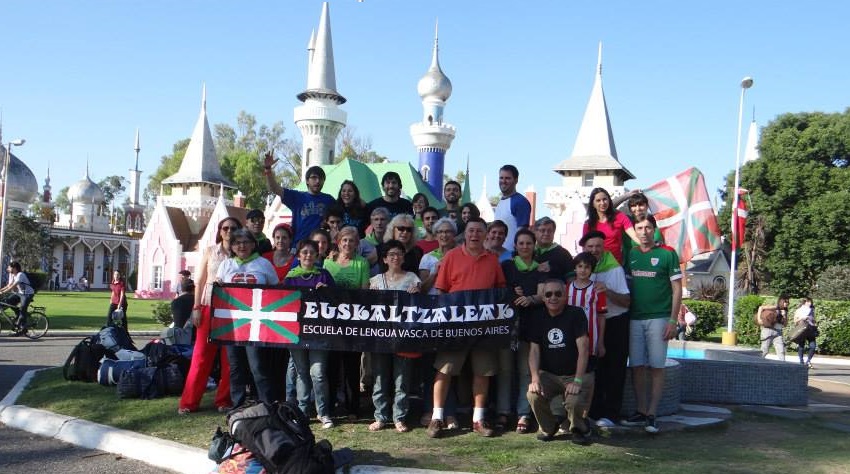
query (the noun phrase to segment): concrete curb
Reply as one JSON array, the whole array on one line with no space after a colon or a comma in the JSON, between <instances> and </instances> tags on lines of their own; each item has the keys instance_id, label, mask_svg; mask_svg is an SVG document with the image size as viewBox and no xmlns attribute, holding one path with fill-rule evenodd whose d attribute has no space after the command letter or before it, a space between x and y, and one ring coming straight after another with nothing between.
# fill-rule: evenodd
<instances>
[{"instance_id":1,"label":"concrete curb","mask_svg":"<svg viewBox=\"0 0 850 474\"><path fill-rule=\"evenodd\" d=\"M208 459L206 451L165 440L80 419L57 414L47 411L13 404L38 370L29 370L18 382L0 403L0 421L8 426L43 436L53 438L88 449L95 449L120 455L147 463L154 466L190 474L211 472L217 464Z\"/></svg>"}]
</instances>

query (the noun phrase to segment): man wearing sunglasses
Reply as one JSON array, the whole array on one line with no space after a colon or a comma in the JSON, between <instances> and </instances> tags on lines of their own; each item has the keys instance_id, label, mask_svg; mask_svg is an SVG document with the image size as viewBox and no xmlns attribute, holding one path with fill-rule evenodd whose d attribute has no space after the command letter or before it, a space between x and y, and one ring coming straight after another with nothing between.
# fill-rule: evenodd
<instances>
[{"instance_id":1,"label":"man wearing sunglasses","mask_svg":"<svg viewBox=\"0 0 850 474\"><path fill-rule=\"evenodd\" d=\"M591 429L583 415L590 405L594 382L593 372L588 372L589 346L586 316L581 308L567 305L565 281L554 279L545 281L543 292L544 309L541 315L533 319L529 332L530 345L529 354L529 366L531 374L531 382L528 387L527 397L540 428L537 438L542 441L551 441L559 429L558 420L553 414L549 403L558 395L564 395L564 405L572 434L572 442L585 446L591 442Z\"/></svg>"},{"instance_id":2,"label":"man wearing sunglasses","mask_svg":"<svg viewBox=\"0 0 850 474\"><path fill-rule=\"evenodd\" d=\"M257 241L258 245L257 250L260 255L267 253L273 249L271 242L264 233L263 230L265 223L265 217L262 211L258 209L252 209L246 214L245 228L250 231Z\"/></svg>"}]
</instances>

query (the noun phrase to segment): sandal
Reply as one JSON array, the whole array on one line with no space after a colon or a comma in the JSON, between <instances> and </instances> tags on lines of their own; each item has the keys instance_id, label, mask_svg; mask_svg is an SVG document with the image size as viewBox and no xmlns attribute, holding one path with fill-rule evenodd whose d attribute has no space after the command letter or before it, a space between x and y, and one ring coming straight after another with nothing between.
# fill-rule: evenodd
<instances>
[{"instance_id":1,"label":"sandal","mask_svg":"<svg viewBox=\"0 0 850 474\"><path fill-rule=\"evenodd\" d=\"M406 424L405 422L401 421L396 421L395 424L395 428L398 433L405 433L410 431L410 429Z\"/></svg>"},{"instance_id":2,"label":"sandal","mask_svg":"<svg viewBox=\"0 0 850 474\"><path fill-rule=\"evenodd\" d=\"M188 408L178 408L177 412L179 416L180 415L186 415L190 413L193 411Z\"/></svg>"},{"instance_id":3,"label":"sandal","mask_svg":"<svg viewBox=\"0 0 850 474\"><path fill-rule=\"evenodd\" d=\"M386 427L386 423L381 421L375 421L368 426L368 430L371 432L376 432L382 430Z\"/></svg>"},{"instance_id":4,"label":"sandal","mask_svg":"<svg viewBox=\"0 0 850 474\"><path fill-rule=\"evenodd\" d=\"M451 416L446 416L445 421L445 425L447 430L457 430L461 427L460 426L455 417Z\"/></svg>"},{"instance_id":5,"label":"sandal","mask_svg":"<svg viewBox=\"0 0 850 474\"><path fill-rule=\"evenodd\" d=\"M516 433L521 434L527 434L529 431L529 418L525 416L521 416L518 421L516 428Z\"/></svg>"}]
</instances>

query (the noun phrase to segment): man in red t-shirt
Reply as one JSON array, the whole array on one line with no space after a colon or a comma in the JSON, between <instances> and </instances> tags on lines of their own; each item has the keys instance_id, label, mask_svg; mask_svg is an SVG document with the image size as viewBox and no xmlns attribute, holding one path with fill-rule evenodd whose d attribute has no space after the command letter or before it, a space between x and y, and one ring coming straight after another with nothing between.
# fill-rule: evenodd
<instances>
[{"instance_id":1,"label":"man in red t-shirt","mask_svg":"<svg viewBox=\"0 0 850 474\"><path fill-rule=\"evenodd\" d=\"M466 243L448 252L442 260L439 268L435 286L441 294L457 291L502 288L507 285L497 255L484 249L484 241L487 228L484 220L476 217L468 220L464 233ZM467 349L458 351L446 351L437 353L434 367L437 371L434 382L432 419L427 430L428 436L434 438L439 437L443 428L444 405L451 381L451 377L459 374L468 356L470 357L474 376L472 390L474 399L473 430L481 436L490 437L494 435L494 431L486 424L485 417L490 377L496 374L498 367L497 352L490 350Z\"/></svg>"}]
</instances>

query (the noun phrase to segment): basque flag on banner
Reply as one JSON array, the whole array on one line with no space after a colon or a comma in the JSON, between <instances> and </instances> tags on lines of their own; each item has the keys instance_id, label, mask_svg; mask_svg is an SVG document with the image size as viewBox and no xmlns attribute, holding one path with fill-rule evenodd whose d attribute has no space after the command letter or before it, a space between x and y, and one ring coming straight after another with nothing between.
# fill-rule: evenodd
<instances>
[{"instance_id":1,"label":"basque flag on banner","mask_svg":"<svg viewBox=\"0 0 850 474\"><path fill-rule=\"evenodd\" d=\"M675 249L682 263L689 261L693 256L719 249L721 242L721 235L702 173L696 168L691 168L663 181L659 182L644 190L652 213L664 238L664 242Z\"/></svg>"},{"instance_id":2,"label":"basque flag on banner","mask_svg":"<svg viewBox=\"0 0 850 474\"><path fill-rule=\"evenodd\" d=\"M222 341L245 341L262 345L268 343L298 343L300 331L298 316L301 304L301 293L296 290L267 290L242 286L225 286L213 285L212 322L210 338Z\"/></svg>"},{"instance_id":3,"label":"basque flag on banner","mask_svg":"<svg viewBox=\"0 0 850 474\"><path fill-rule=\"evenodd\" d=\"M748 215L748 204L747 202L749 198L748 190L744 189L739 189L738 204L735 216L735 237L732 241L732 250L734 251L739 248L742 248L745 241L746 233L746 223Z\"/></svg>"}]
</instances>

